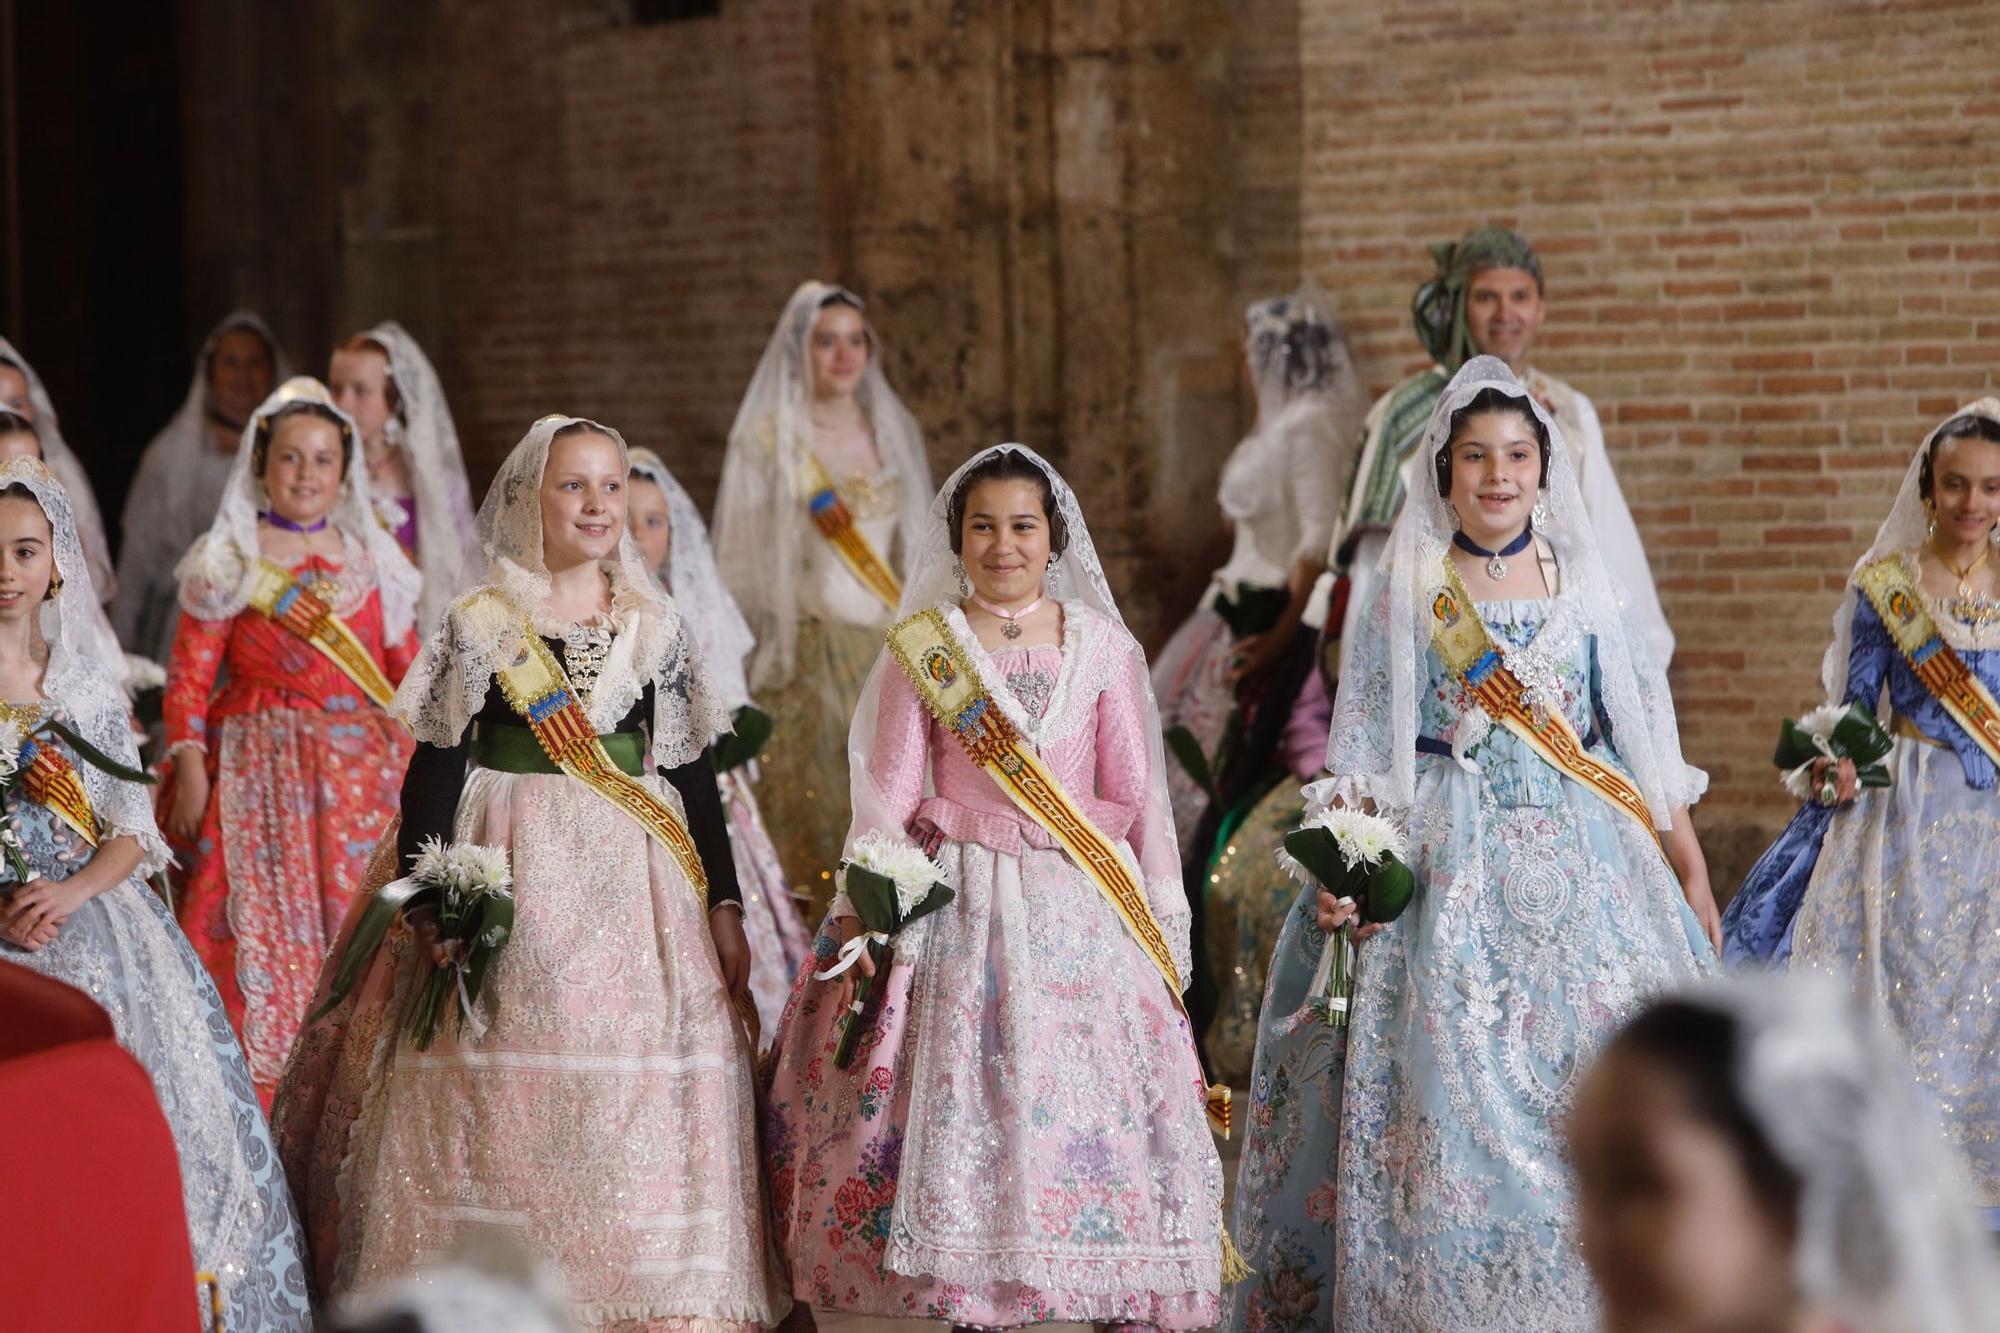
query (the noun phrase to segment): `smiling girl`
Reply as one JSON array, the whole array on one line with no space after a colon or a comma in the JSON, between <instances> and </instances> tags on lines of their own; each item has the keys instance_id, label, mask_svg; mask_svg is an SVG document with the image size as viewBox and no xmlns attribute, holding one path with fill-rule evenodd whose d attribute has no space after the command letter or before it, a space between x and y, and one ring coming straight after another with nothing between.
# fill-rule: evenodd
<instances>
[{"instance_id":1,"label":"smiling girl","mask_svg":"<svg viewBox=\"0 0 2000 1333\"><path fill-rule=\"evenodd\" d=\"M1726 915L1725 960L1805 967L1845 977L1908 1043L1920 1085L1940 1110L1948 1134L1967 1161L1974 1195L2000 1220L2000 1017L1989 997L2000 951L2000 701L2000 398L1972 402L1928 434L1913 458L1891 511L1850 577L1821 672L1829 701L1864 704L1887 722L1896 741L1886 761L1890 787L1859 790L1852 760L1837 765L1831 804L1807 803L1753 870ZM1816 789L1826 774L1821 760L1811 776Z\"/></svg>"},{"instance_id":2,"label":"smiling girl","mask_svg":"<svg viewBox=\"0 0 2000 1333\"><path fill-rule=\"evenodd\" d=\"M187 870L179 911L182 924L212 974L241 1037L261 1096L268 1102L307 1007L313 979L393 806L411 743L385 707L418 648L413 629L418 575L371 508L358 431L318 382L301 376L280 386L251 416L214 526L180 563L180 618L168 671L164 716L174 782L164 806L166 831L181 842Z\"/></svg>"}]
</instances>

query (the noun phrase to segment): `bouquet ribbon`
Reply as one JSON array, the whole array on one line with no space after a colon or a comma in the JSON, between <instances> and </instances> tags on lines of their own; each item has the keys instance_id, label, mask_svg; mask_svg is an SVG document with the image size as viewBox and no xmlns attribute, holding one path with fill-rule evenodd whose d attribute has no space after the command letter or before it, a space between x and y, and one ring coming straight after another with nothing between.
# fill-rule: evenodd
<instances>
[{"instance_id":1,"label":"bouquet ribbon","mask_svg":"<svg viewBox=\"0 0 2000 1333\"><path fill-rule=\"evenodd\" d=\"M1918 680L1973 742L1994 762L2000 765L2000 707L1986 687L1941 636L1900 556L1891 556L1859 569L1854 581L1873 606Z\"/></svg>"},{"instance_id":2,"label":"bouquet ribbon","mask_svg":"<svg viewBox=\"0 0 2000 1333\"><path fill-rule=\"evenodd\" d=\"M824 971L815 972L815 978L822 981L834 979L855 966L871 944L887 947L891 941L890 933L879 931L863 931L842 944L837 954L835 963Z\"/></svg>"},{"instance_id":3,"label":"bouquet ribbon","mask_svg":"<svg viewBox=\"0 0 2000 1333\"><path fill-rule=\"evenodd\" d=\"M1623 772L1590 756L1568 719L1557 713L1539 713L1527 704L1526 687L1505 663L1449 556L1443 559L1445 582L1433 597L1433 645L1441 660L1459 678L1476 703L1526 744L1539 757L1565 775L1586 786L1636 822L1658 843L1659 836L1643 797Z\"/></svg>"},{"instance_id":4,"label":"bouquet ribbon","mask_svg":"<svg viewBox=\"0 0 2000 1333\"><path fill-rule=\"evenodd\" d=\"M287 570L259 556L249 595L249 604L279 626L319 652L379 706L387 710L396 692L374 657L350 627Z\"/></svg>"}]
</instances>

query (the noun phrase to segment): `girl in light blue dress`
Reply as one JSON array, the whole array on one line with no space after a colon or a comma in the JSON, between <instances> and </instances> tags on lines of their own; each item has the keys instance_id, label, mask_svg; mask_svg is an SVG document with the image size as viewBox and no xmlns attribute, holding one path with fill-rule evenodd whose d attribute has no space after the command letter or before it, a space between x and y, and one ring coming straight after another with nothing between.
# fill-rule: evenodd
<instances>
[{"instance_id":1,"label":"girl in light blue dress","mask_svg":"<svg viewBox=\"0 0 2000 1333\"><path fill-rule=\"evenodd\" d=\"M196 1270L220 1287L222 1325L235 1333L307 1333L311 1324L300 1245L286 1184L241 1053L210 978L147 880L169 861L145 787L113 775L49 726L64 726L100 757L130 770L140 763L112 666L87 657L88 617L94 598L67 496L43 466L33 459L11 459L0 468L0 726L9 744L28 734L60 755L87 801L37 798L32 772L15 781L0 811L0 841L12 844L0 865L0 966L25 966L81 989L108 1011L118 1039L149 1074L175 1140ZM189 1328L209 1312L193 1271L188 1276ZM27 769L31 751L22 748L16 760Z\"/></svg>"},{"instance_id":2,"label":"girl in light blue dress","mask_svg":"<svg viewBox=\"0 0 2000 1333\"><path fill-rule=\"evenodd\" d=\"M1913 458L1894 506L1848 584L1821 674L1833 704L1865 703L1894 734L1887 788L1858 789L1851 760L1835 771L1832 803L1807 802L1750 873L1725 915L1725 962L1806 968L1846 979L1901 1039L1919 1085L1936 1108L1991 1225L2000 1225L2000 1006L1994 995L2000 963L2000 659L2000 399L1986 398L1965 407L1931 432ZM1896 634L1901 631L1925 663L1921 676ZM1918 642L1927 621L1932 646Z\"/></svg>"},{"instance_id":3,"label":"girl in light blue dress","mask_svg":"<svg viewBox=\"0 0 2000 1333\"><path fill-rule=\"evenodd\" d=\"M1232 1226L1255 1274L1234 1289L1224 1326L1240 1330L1585 1330L1598 1326L1597 1302L1575 1241L1574 1198L1561 1146L1561 1121L1589 1057L1648 997L1714 970L1719 922L1687 811L1707 780L1683 762L1662 666L1628 630L1619 595L1598 553L1557 428L1502 361L1480 356L1461 368L1435 409L1353 661L1339 684L1325 779L1307 788L1308 814L1336 806L1374 811L1403 831L1418 891L1396 922L1357 929L1358 970L1348 1026L1336 1029L1309 985L1330 928L1346 928L1355 906L1307 887L1282 932L1271 967Z\"/></svg>"}]
</instances>

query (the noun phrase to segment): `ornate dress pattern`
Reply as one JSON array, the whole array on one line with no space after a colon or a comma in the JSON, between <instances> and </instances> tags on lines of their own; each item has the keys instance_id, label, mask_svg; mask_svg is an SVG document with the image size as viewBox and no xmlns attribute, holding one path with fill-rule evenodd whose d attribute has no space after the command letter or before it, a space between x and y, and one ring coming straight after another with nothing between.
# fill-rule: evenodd
<instances>
[{"instance_id":1,"label":"ornate dress pattern","mask_svg":"<svg viewBox=\"0 0 2000 1333\"><path fill-rule=\"evenodd\" d=\"M833 1065L838 986L800 974L774 1057L763 1135L779 1234L797 1296L823 1309L998 1327L1049 1321L1133 1321L1182 1330L1213 1323L1218 1308L1221 1172L1201 1107L1202 1080L1184 1017L1096 887L931 718L908 680L890 663L884 671L868 774L889 805L892 828L934 843L956 898L899 934L879 1018L847 1071ZM1066 602L1063 645L985 653L956 608L946 618L1001 706L1090 819L1134 858L1155 784L1145 729L1147 680L1139 647L1113 620L1079 603ZM1174 884L1146 884L1184 979L1189 969L1186 911ZM839 938L830 918L815 943L822 968Z\"/></svg>"},{"instance_id":2,"label":"ornate dress pattern","mask_svg":"<svg viewBox=\"0 0 2000 1333\"><path fill-rule=\"evenodd\" d=\"M314 981L377 841L392 816L412 745L406 731L319 652L269 618L248 608L226 620L205 620L184 612L176 632L164 707L169 748L194 745L204 749L211 792L181 890L179 920L212 976L244 1049L260 1093L268 1103L307 1008ZM292 568L301 582L331 581L335 608L393 682L401 679L419 647L413 632L397 644L384 644L381 603L365 558L351 546L344 566L314 555Z\"/></svg>"},{"instance_id":3,"label":"ornate dress pattern","mask_svg":"<svg viewBox=\"0 0 2000 1333\"><path fill-rule=\"evenodd\" d=\"M1860 702L1878 711L1885 691L1897 724L1888 789L1864 789L1844 808L1805 804L1750 873L1725 915L1725 959L1735 965L1765 964L1806 968L1848 979L1901 1039L1914 1073L1966 1166L1971 1193L1988 1209L2000 1208L2000 1007L1993 982L2000 966L2000 802L1995 765L1917 678L1868 598L1854 605L1844 702ZM1926 595L1926 607L1945 640L1989 691L2000 691L2000 622L1967 623ZM1902 556L1913 583L1918 573L1914 552Z\"/></svg>"},{"instance_id":4,"label":"ornate dress pattern","mask_svg":"<svg viewBox=\"0 0 2000 1333\"><path fill-rule=\"evenodd\" d=\"M1324 940L1313 921L1313 890L1299 893L1272 960L1234 1211L1234 1231L1255 1274L1232 1291L1224 1326L1240 1330L1595 1329L1599 1314L1574 1236L1574 1202L1560 1145L1560 1120L1593 1053L1648 997L1715 969L1713 954L1659 847L1634 821L1470 709L1460 681L1430 652L1424 656L1418 732L1438 744L1418 754L1408 841L1419 891L1409 911L1360 948L1354 1010L1344 1040L1305 995ZM1569 596L1478 605L1512 669L1560 711L1600 756L1619 764L1615 736L1605 734L1595 645ZM1375 689L1343 690L1333 729L1367 729L1373 745L1386 748L1391 722L1361 702L1389 697L1381 634L1360 642L1349 670L1380 675ZM1388 587L1381 587L1374 612L1387 624ZM1453 741L1464 742L1464 763L1450 756Z\"/></svg>"}]
</instances>

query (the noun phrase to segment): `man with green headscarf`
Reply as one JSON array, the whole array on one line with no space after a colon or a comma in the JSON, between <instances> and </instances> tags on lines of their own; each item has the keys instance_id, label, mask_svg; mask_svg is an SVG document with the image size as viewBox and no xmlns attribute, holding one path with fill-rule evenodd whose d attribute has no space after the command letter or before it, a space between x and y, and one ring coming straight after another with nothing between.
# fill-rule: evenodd
<instances>
[{"instance_id":1,"label":"man with green headscarf","mask_svg":"<svg viewBox=\"0 0 2000 1333\"><path fill-rule=\"evenodd\" d=\"M1333 549L1345 556L1350 583L1342 634L1342 662L1356 618L1366 613L1379 557L1404 499L1405 464L1419 445L1433 408L1452 376L1472 355L1487 354L1502 358L1553 417L1561 433L1604 558L1626 594L1629 613L1663 661L1671 656L1674 640L1661 609L1640 538L1606 454L1601 425L1590 399L1563 381L1532 367L1527 360L1545 312L1542 267L1529 241L1507 228L1487 223L1457 241L1430 246L1437 271L1415 293L1412 311L1417 334L1436 364L1392 389L1375 403L1364 422L1363 448Z\"/></svg>"}]
</instances>

